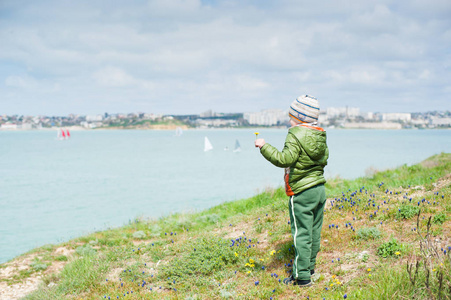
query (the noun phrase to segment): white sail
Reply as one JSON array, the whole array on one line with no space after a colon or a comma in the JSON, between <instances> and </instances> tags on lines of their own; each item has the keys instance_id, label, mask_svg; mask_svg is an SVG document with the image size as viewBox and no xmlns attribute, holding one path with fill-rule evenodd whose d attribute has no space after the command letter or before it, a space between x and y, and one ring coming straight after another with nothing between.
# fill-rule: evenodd
<instances>
[{"instance_id":1,"label":"white sail","mask_svg":"<svg viewBox=\"0 0 451 300\"><path fill-rule=\"evenodd\" d=\"M177 127L176 130L175 135L177 136L181 136L183 133L183 131L181 127Z\"/></svg>"},{"instance_id":2,"label":"white sail","mask_svg":"<svg viewBox=\"0 0 451 300\"><path fill-rule=\"evenodd\" d=\"M205 136L204 146L204 150L205 152L209 151L213 149L213 147L208 138L206 137Z\"/></svg>"},{"instance_id":3,"label":"white sail","mask_svg":"<svg viewBox=\"0 0 451 300\"><path fill-rule=\"evenodd\" d=\"M241 150L240 144L238 140L236 140L234 152L240 152Z\"/></svg>"}]
</instances>

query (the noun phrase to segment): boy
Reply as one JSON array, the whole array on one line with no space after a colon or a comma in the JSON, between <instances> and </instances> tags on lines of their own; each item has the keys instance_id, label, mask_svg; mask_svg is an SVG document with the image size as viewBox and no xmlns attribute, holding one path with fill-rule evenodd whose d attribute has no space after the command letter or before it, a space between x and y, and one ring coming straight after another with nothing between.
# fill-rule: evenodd
<instances>
[{"instance_id":1,"label":"boy","mask_svg":"<svg viewBox=\"0 0 451 300\"><path fill-rule=\"evenodd\" d=\"M283 283L304 286L311 286L311 275L313 275L316 262L316 257L320 247L320 237L323 218L323 212L326 199L324 185L326 181L323 175L329 154L326 142L326 132L321 128L316 126L319 114L319 104L316 98L306 95L297 98L290 107L289 114L291 126L288 131L283 150L279 151L262 139L255 139L255 146L260 148L261 154L275 166L285 168L285 185L286 193L289 197L289 210L291 230L293 236L295 251L295 258L293 262L293 271L291 276L284 279Z\"/></svg>"}]
</instances>

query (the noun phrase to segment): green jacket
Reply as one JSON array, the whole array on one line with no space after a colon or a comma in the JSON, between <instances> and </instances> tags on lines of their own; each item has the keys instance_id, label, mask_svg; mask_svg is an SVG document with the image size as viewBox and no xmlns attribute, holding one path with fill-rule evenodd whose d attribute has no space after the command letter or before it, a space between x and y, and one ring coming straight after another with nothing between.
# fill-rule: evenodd
<instances>
[{"instance_id":1,"label":"green jacket","mask_svg":"<svg viewBox=\"0 0 451 300\"><path fill-rule=\"evenodd\" d=\"M262 155L275 166L285 168L285 184L286 194L290 196L297 194L309 188L326 182L324 175L324 168L327 164L329 153L326 141L326 133L322 128L305 125L299 125L290 128L282 151L279 151L274 147L266 142L260 150Z\"/></svg>"}]
</instances>

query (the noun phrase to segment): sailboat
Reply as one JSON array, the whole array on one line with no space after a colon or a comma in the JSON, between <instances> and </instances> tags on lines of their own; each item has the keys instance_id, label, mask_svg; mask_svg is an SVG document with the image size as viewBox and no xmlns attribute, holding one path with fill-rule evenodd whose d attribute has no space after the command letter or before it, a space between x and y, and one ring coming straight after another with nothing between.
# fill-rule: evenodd
<instances>
[{"instance_id":1,"label":"sailboat","mask_svg":"<svg viewBox=\"0 0 451 300\"><path fill-rule=\"evenodd\" d=\"M208 138L206 137L205 136L204 145L204 152L205 152L209 151L213 149L213 147Z\"/></svg>"},{"instance_id":2,"label":"sailboat","mask_svg":"<svg viewBox=\"0 0 451 300\"><path fill-rule=\"evenodd\" d=\"M240 152L241 150L240 144L238 140L236 140L235 147L233 152Z\"/></svg>"},{"instance_id":3,"label":"sailboat","mask_svg":"<svg viewBox=\"0 0 451 300\"><path fill-rule=\"evenodd\" d=\"M175 133L176 136L181 136L183 133L183 131L181 127L177 127Z\"/></svg>"},{"instance_id":4,"label":"sailboat","mask_svg":"<svg viewBox=\"0 0 451 300\"><path fill-rule=\"evenodd\" d=\"M61 128L57 130L57 140L65 140L70 138L70 133L68 129L64 130L65 129Z\"/></svg>"}]
</instances>

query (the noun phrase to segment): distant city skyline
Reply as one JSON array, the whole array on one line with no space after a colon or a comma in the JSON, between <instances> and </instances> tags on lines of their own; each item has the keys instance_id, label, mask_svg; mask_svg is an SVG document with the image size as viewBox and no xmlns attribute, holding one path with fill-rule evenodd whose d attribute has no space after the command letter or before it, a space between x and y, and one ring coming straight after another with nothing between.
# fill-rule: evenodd
<instances>
[{"instance_id":1,"label":"distant city skyline","mask_svg":"<svg viewBox=\"0 0 451 300\"><path fill-rule=\"evenodd\" d=\"M193 115L204 117L209 117L204 114L210 112L213 114L212 117L219 116L223 114L236 114L255 113L274 110L280 110L288 114L288 108L276 108L272 107L274 108L269 108L252 111L235 111L227 112L215 111L210 109L205 111L188 114L184 113L179 114L169 113L160 113L145 111L110 112L88 113L80 113L58 114L53 115L49 114L28 114L18 113L12 114L0 113L0 120L2 116L35 116L58 117L66 117L71 115L84 116L96 116L100 115L104 116L105 114L110 115L118 115L141 114L153 114L161 116L176 116ZM420 114L437 112L450 114L451 110L445 110L413 111L395 111L391 112L371 111L364 111L357 107L348 107L344 106L342 107L327 107L321 109L320 114L330 114L330 109L335 110L343 110L347 108L352 109L353 111L357 110L359 114L373 113L374 114L382 114L405 113L414 114L418 113ZM289 118L287 114L287 119Z\"/></svg>"},{"instance_id":2,"label":"distant city skyline","mask_svg":"<svg viewBox=\"0 0 451 300\"><path fill-rule=\"evenodd\" d=\"M448 0L384 1L327 1L318 2L285 0L279 1L161 0L117 2L44 0L39 2L2 0L0 7L0 115L39 115L62 116L72 114L88 115L139 112L174 115L197 114L207 110L226 113L260 111L266 109L286 109L298 95L308 94L318 98L321 108L350 106L369 112L419 112L451 110L451 18L451 4Z\"/></svg>"}]
</instances>

